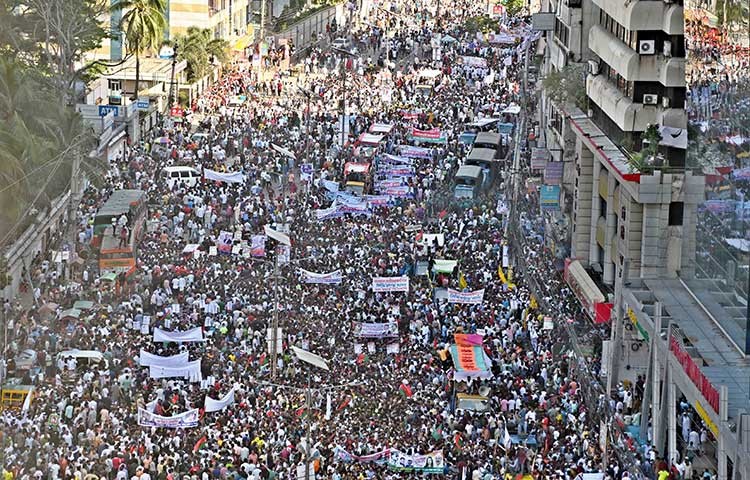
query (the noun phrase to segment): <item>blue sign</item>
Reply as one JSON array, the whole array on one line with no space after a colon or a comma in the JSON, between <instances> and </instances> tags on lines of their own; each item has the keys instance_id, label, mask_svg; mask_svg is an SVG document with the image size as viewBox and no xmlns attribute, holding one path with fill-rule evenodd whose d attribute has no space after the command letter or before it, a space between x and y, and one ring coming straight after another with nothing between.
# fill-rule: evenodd
<instances>
[{"instance_id":1,"label":"blue sign","mask_svg":"<svg viewBox=\"0 0 750 480\"><path fill-rule=\"evenodd\" d=\"M110 113L108 112L113 112L114 116L117 117L119 116L119 108L118 106L106 105L100 105L98 108L98 112L99 116L103 117L108 115Z\"/></svg>"},{"instance_id":2,"label":"blue sign","mask_svg":"<svg viewBox=\"0 0 750 480\"><path fill-rule=\"evenodd\" d=\"M136 102L136 107L137 105L138 110L148 110L149 106L149 102L147 101L140 101L140 100Z\"/></svg>"},{"instance_id":3,"label":"blue sign","mask_svg":"<svg viewBox=\"0 0 750 480\"><path fill-rule=\"evenodd\" d=\"M560 206L560 194L561 190L559 185L542 185L540 188L540 202L542 210L559 210Z\"/></svg>"}]
</instances>

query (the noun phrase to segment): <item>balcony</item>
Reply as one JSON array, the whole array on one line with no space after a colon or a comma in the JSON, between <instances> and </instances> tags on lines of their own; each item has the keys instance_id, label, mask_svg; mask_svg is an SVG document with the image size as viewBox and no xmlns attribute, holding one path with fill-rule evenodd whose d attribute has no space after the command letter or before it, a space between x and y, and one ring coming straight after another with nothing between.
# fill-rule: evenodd
<instances>
[{"instance_id":1,"label":"balcony","mask_svg":"<svg viewBox=\"0 0 750 480\"><path fill-rule=\"evenodd\" d=\"M586 83L587 94L594 103L624 132L643 132L649 124L657 124L679 128L686 128L687 120L687 115L684 109L678 108L669 108L665 109L660 105L645 105L638 103L627 97L604 77L600 75L596 76L588 75Z\"/></svg>"},{"instance_id":2,"label":"balcony","mask_svg":"<svg viewBox=\"0 0 750 480\"><path fill-rule=\"evenodd\" d=\"M682 8L662 1L634 0L629 2L623 1L593 0L595 4L618 22L622 26L632 31L639 31L643 30L660 31L664 30L673 35L682 34L684 30L682 16ZM669 32L664 28L669 27Z\"/></svg>"},{"instance_id":3,"label":"balcony","mask_svg":"<svg viewBox=\"0 0 750 480\"><path fill-rule=\"evenodd\" d=\"M599 25L594 25L589 32L588 44L592 51L614 69L628 81L641 80L637 77L639 64L639 55L623 42Z\"/></svg>"},{"instance_id":4,"label":"balcony","mask_svg":"<svg viewBox=\"0 0 750 480\"><path fill-rule=\"evenodd\" d=\"M658 54L659 55L641 56L639 64L639 68L637 80L640 81L659 82L666 87L685 87L685 67L686 63L684 58L672 57L668 57Z\"/></svg>"}]
</instances>

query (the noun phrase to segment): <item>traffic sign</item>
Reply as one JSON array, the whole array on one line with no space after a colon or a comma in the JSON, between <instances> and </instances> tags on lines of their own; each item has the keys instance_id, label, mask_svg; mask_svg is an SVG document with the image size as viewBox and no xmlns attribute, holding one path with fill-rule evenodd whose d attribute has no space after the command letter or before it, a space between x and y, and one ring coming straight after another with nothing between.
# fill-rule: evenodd
<instances>
[{"instance_id":1,"label":"traffic sign","mask_svg":"<svg viewBox=\"0 0 750 480\"><path fill-rule=\"evenodd\" d=\"M114 116L117 117L119 116L119 108L118 106L108 105L99 105L98 108L98 113L100 117L104 117L106 116L111 112L113 112Z\"/></svg>"}]
</instances>

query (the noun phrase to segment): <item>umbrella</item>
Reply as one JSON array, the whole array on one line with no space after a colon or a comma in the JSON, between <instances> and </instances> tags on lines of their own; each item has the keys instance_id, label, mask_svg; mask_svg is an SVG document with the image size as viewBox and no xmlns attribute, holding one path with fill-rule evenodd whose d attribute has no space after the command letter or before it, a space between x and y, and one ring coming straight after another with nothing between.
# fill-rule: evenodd
<instances>
[{"instance_id":1,"label":"umbrella","mask_svg":"<svg viewBox=\"0 0 750 480\"><path fill-rule=\"evenodd\" d=\"M163 144L167 144L171 143L171 140L167 137L159 137L154 140L154 143Z\"/></svg>"}]
</instances>

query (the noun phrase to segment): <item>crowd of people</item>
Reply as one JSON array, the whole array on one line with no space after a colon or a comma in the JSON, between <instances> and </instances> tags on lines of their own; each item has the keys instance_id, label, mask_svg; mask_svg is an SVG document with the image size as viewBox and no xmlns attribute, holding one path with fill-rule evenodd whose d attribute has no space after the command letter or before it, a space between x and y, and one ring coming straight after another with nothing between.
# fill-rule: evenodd
<instances>
[{"instance_id":1,"label":"crowd of people","mask_svg":"<svg viewBox=\"0 0 750 480\"><path fill-rule=\"evenodd\" d=\"M138 249L138 271L112 291L105 291L93 267L84 265L73 279L48 265L33 274L39 280L38 305L18 313L9 348L16 353L33 349L36 359L28 370L8 369L36 392L20 411L2 411L2 441L4 480L39 478L54 480L298 479L309 455L317 479L400 478L412 471L444 474L449 478L489 480L527 475L537 478L568 480L586 472L610 479L634 478L636 471L613 455L603 463L598 425L559 340L566 322L586 322L561 285L551 282L538 300L531 292L529 279L508 269L508 257L544 258L543 247L509 252L507 183L499 171L493 187L465 208L449 200L451 179L468 149L458 138L471 121L500 115L507 106L524 104L522 79L525 43L535 41L526 18L497 19L502 43L463 28L465 18L486 14L477 2L445 2L438 19L435 5L396 0L380 6L364 4L338 32L356 47L352 54L319 46L309 52L299 76L282 71L259 77L246 62L232 65L196 103L185 123L165 122L114 160L102 186L87 188L78 215L78 250L91 252L95 214L115 189L141 189L148 195L148 222ZM373 163L395 161L406 171L397 194L361 198L341 191L345 162L364 160L355 140L375 123L394 127L374 154ZM142 365L149 357L189 359L191 373L169 377ZM164 168L185 165L231 180L165 181ZM486 369L464 371L451 346L468 338L480 349L471 349ZM407 291L375 292L373 278L408 277ZM328 370L298 360L293 346L328 359ZM279 320L281 353L269 354L268 330ZM92 300L96 305L79 317L63 314L76 300ZM451 303L448 292L482 293L479 303ZM530 274L545 285L552 265L536 260ZM442 143L418 143L413 132L439 130ZM57 353L73 349L101 352L96 362ZM482 406L469 408L458 402L465 394L484 397ZM185 341L154 341L164 331L167 339L192 332ZM390 326L379 334L361 336L383 325ZM310 282L317 275L334 281Z\"/></svg>"}]
</instances>

